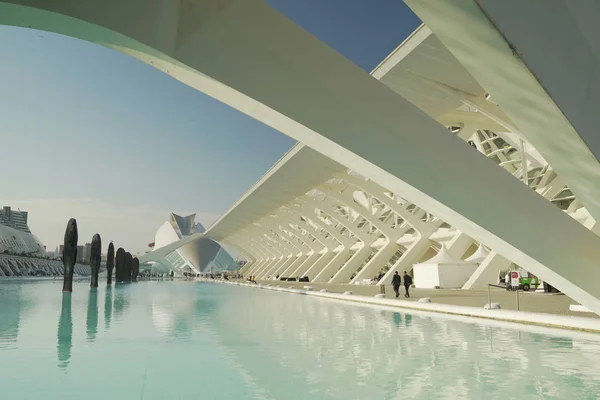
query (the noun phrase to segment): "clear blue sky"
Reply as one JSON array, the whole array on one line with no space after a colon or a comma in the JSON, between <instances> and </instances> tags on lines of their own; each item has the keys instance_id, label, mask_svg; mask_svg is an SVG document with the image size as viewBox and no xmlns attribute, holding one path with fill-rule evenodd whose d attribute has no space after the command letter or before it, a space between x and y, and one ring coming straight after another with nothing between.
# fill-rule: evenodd
<instances>
[{"instance_id":1,"label":"clear blue sky","mask_svg":"<svg viewBox=\"0 0 600 400\"><path fill-rule=\"evenodd\" d=\"M90 235L96 230L108 230L106 213L122 214L120 232L111 232L111 236L136 252L144 249L168 211L199 213L198 220L207 225L235 201L295 143L292 139L178 82L145 64L111 50L77 40L39 31L0 27L0 138L2 181L0 185L0 202L31 211L30 226L50 248L61 242L66 216L74 214L87 229L84 234ZM271 5L365 70L371 70L421 23L401 0L267 0Z\"/></svg>"}]
</instances>

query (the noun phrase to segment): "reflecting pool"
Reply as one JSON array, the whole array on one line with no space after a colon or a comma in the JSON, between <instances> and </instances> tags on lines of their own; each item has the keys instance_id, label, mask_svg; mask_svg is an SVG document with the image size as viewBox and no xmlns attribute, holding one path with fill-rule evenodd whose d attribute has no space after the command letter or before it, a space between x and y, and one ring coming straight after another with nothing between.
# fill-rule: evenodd
<instances>
[{"instance_id":1,"label":"reflecting pool","mask_svg":"<svg viewBox=\"0 0 600 400\"><path fill-rule=\"evenodd\" d=\"M101 284L97 292L89 292L89 283L75 283L73 295L62 295L62 281L12 282L0 280L0 391L3 399L389 399L595 399L600 392L600 336L487 323L473 323L442 316L417 313L407 314L306 296L243 287L193 282L141 282L110 287Z\"/></svg>"}]
</instances>

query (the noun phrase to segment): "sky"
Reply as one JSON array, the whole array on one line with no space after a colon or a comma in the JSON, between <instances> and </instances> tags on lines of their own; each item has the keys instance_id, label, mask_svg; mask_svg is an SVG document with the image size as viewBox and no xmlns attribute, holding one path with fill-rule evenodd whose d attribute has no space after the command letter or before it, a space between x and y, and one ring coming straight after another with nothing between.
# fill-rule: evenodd
<instances>
[{"instance_id":1,"label":"sky","mask_svg":"<svg viewBox=\"0 0 600 400\"><path fill-rule=\"evenodd\" d=\"M29 211L29 227L51 251L62 241L68 218L77 217L81 241L88 241L98 231L106 243L111 240L135 254L144 252L170 211L185 215L196 212L196 220L207 227L221 215L283 155L295 144L294 140L134 59L109 49L75 39L50 33L11 27L0 27L0 169L0 204ZM421 23L401 0L266 0L269 4L366 71L370 71L411 33Z\"/></svg>"}]
</instances>

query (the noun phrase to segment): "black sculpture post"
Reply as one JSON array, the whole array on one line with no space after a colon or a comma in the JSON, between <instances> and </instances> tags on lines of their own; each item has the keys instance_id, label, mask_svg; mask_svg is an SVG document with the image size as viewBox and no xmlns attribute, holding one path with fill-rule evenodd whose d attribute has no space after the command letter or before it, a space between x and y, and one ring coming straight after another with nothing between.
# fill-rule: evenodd
<instances>
[{"instance_id":1,"label":"black sculpture post","mask_svg":"<svg viewBox=\"0 0 600 400\"><path fill-rule=\"evenodd\" d=\"M127 252L125 258L124 281L126 281L131 282L132 278L132 267L133 261L131 253Z\"/></svg>"},{"instance_id":2,"label":"black sculpture post","mask_svg":"<svg viewBox=\"0 0 600 400\"><path fill-rule=\"evenodd\" d=\"M108 248L106 266L107 264L107 283L108 285L112 284L112 278L115 260L114 259L114 246L112 242L111 241Z\"/></svg>"},{"instance_id":3,"label":"black sculpture post","mask_svg":"<svg viewBox=\"0 0 600 400\"><path fill-rule=\"evenodd\" d=\"M64 237L64 245L62 257L63 259L64 271L63 292L72 292L73 270L77 260L77 252L78 232L76 220L71 218L68 222Z\"/></svg>"},{"instance_id":4,"label":"black sculpture post","mask_svg":"<svg viewBox=\"0 0 600 400\"><path fill-rule=\"evenodd\" d=\"M101 238L99 234L95 234L92 240L90 254L90 265L92 273L91 278L90 288L94 289L98 287L98 276L100 267L101 259L101 248L102 250Z\"/></svg>"},{"instance_id":5,"label":"black sculpture post","mask_svg":"<svg viewBox=\"0 0 600 400\"><path fill-rule=\"evenodd\" d=\"M119 283L123 281L123 272L125 265L125 254L126 254L123 248L119 248L116 253L115 262L115 279L116 283Z\"/></svg>"},{"instance_id":6,"label":"black sculpture post","mask_svg":"<svg viewBox=\"0 0 600 400\"><path fill-rule=\"evenodd\" d=\"M139 259L136 257L134 257L132 261L132 281L136 282L139 274L139 265L140 267Z\"/></svg>"}]
</instances>

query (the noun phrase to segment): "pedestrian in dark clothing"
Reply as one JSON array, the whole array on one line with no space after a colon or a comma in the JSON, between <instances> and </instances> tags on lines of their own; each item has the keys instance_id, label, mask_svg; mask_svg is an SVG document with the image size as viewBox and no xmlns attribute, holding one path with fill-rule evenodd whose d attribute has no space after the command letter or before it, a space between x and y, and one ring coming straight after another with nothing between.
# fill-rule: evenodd
<instances>
[{"instance_id":1,"label":"pedestrian in dark clothing","mask_svg":"<svg viewBox=\"0 0 600 400\"><path fill-rule=\"evenodd\" d=\"M401 284L401 278L397 271L396 271L394 275L393 276L392 283L393 289L396 294L396 298L399 297L399 288Z\"/></svg>"},{"instance_id":2,"label":"pedestrian in dark clothing","mask_svg":"<svg viewBox=\"0 0 600 400\"><path fill-rule=\"evenodd\" d=\"M408 275L406 271L404 271L404 277L403 275L404 281L405 293L405 297L410 298L409 289L413 282L412 277Z\"/></svg>"}]
</instances>

